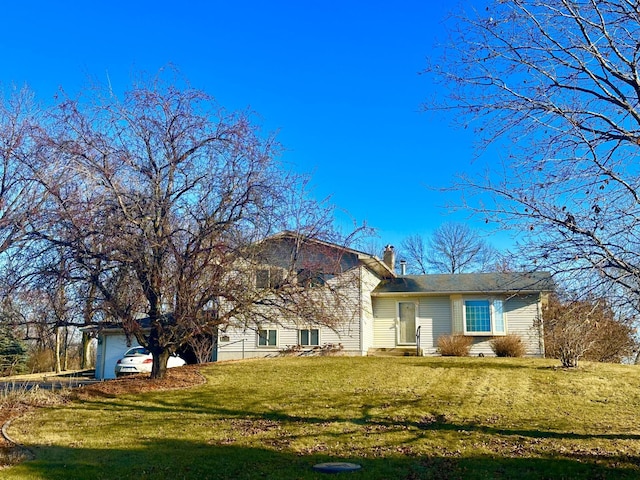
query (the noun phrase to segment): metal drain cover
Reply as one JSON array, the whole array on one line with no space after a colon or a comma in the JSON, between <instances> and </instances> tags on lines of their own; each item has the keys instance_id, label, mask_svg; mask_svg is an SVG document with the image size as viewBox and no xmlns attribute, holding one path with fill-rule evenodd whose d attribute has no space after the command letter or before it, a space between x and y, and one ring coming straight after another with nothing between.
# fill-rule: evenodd
<instances>
[{"instance_id":1,"label":"metal drain cover","mask_svg":"<svg viewBox=\"0 0 640 480\"><path fill-rule=\"evenodd\" d=\"M361 469L361 465L353 463L343 462L328 462L314 465L313 468L316 471L323 473L332 473L349 472L356 471Z\"/></svg>"}]
</instances>

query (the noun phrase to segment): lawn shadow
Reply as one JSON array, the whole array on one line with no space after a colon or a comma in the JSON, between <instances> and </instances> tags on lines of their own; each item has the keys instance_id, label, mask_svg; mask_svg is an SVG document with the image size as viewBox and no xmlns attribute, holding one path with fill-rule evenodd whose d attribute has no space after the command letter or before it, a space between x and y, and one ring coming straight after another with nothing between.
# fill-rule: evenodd
<instances>
[{"instance_id":1,"label":"lawn shadow","mask_svg":"<svg viewBox=\"0 0 640 480\"><path fill-rule=\"evenodd\" d=\"M202 390L182 391L179 398L170 401L161 397L155 398L151 404L121 397L111 398L106 401L86 399L81 401L83 408L103 411L112 409L115 413L125 411L139 411L143 413L168 415L176 418L184 413L196 415L206 415L218 420L233 419L247 419L273 421L289 424L303 423L310 424L343 423L358 426L366 425L389 430L414 431L417 435L425 431L464 432L477 432L481 434L559 440L640 440L640 434L611 432L581 433L569 431L529 428L513 428L496 425L488 425L480 420L462 420L458 418L445 416L437 412L427 412L417 419L393 415L393 410L404 410L413 406L413 399L400 400L394 399L388 415L372 412L381 408L379 404L361 404L358 415L348 415L350 403L340 404L333 403L325 415L295 415L284 409L266 408L261 398L245 403L241 409L227 407L216 403L215 395L208 399ZM271 395L268 400L274 405L284 405L292 399L286 397L279 397Z\"/></svg>"},{"instance_id":2,"label":"lawn shadow","mask_svg":"<svg viewBox=\"0 0 640 480\"><path fill-rule=\"evenodd\" d=\"M435 368L442 368L448 370L457 369L474 370L472 369L485 370L488 368L493 369L501 369L512 370L517 369L551 371L579 371L577 370L570 370L562 368L559 362L556 364L540 363L539 359L521 359L490 357L455 357L433 356L423 357L398 357L403 364L416 367Z\"/></svg>"},{"instance_id":3,"label":"lawn shadow","mask_svg":"<svg viewBox=\"0 0 640 480\"><path fill-rule=\"evenodd\" d=\"M36 454L36 459L3 471L3 478L8 480L28 478L45 478L49 480L68 480L92 478L98 480L123 479L239 479L317 479L328 478L326 474L315 472L312 467L317 463L343 461L357 463L363 467L360 471L344 474L343 478L360 479L509 479L516 478L520 480L574 478L623 479L637 478L639 470L629 465L629 458L610 469L588 458L507 458L484 456L447 456L437 453L427 456L398 455L366 458L335 458L322 454L303 454L286 450L241 447L232 444L224 445L167 439L142 442L127 449L95 449L72 446L63 447L46 445L32 446Z\"/></svg>"}]
</instances>

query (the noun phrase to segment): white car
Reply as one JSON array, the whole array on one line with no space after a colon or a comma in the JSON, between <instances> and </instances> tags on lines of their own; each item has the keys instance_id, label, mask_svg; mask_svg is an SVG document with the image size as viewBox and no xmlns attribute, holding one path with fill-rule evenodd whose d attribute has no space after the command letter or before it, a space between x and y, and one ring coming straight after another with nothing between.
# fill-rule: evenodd
<instances>
[{"instance_id":1,"label":"white car","mask_svg":"<svg viewBox=\"0 0 640 480\"><path fill-rule=\"evenodd\" d=\"M128 374L145 373L150 373L152 369L152 362L153 364L152 354L142 346L137 346L131 348L125 352L123 357L117 361L115 368L115 373L116 377ZM168 360L167 367L169 368L182 366L186 364L185 360L176 355L171 355Z\"/></svg>"}]
</instances>

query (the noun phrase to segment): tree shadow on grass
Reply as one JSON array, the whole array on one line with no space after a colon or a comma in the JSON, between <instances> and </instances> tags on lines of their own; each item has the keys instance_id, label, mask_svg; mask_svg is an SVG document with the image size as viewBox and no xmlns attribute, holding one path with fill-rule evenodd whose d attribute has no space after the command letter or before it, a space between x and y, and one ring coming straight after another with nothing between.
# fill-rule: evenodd
<instances>
[{"instance_id":1,"label":"tree shadow on grass","mask_svg":"<svg viewBox=\"0 0 640 480\"><path fill-rule=\"evenodd\" d=\"M138 410L145 413L160 413L174 416L180 413L204 414L220 420L232 418L275 421L285 424L303 423L308 424L346 423L360 426L364 425L381 427L387 429L422 431L467 432L477 432L482 434L558 440L640 440L640 434L615 432L607 433L580 433L556 430L513 428L507 428L497 425L493 426L471 421L464 422L435 413L425 415L420 419L395 417L389 418L369 413L373 410L378 409L380 405L371 405L365 404L360 407L360 416L332 413L338 411L345 411L349 405L345 405L343 410L340 405L333 405L334 409L323 416L305 415L294 415L282 410L266 410L261 402L247 405L242 409L229 408L204 402L199 396L191 401L185 397L181 402L164 403L161 399L152 405L112 400L108 403L87 401L83 402L83 408L99 410L111 409L115 412ZM393 405L395 409L412 406L412 400L400 401L396 400Z\"/></svg>"},{"instance_id":2,"label":"tree shadow on grass","mask_svg":"<svg viewBox=\"0 0 640 480\"><path fill-rule=\"evenodd\" d=\"M475 369L480 370L495 369L516 370L521 369L526 370L559 371L580 371L561 368L560 362L552 364L542 363L537 359L521 359L490 357L459 357L429 356L427 357L399 357L405 366L421 367L426 368L442 368L447 370L458 369L471 370Z\"/></svg>"},{"instance_id":3,"label":"tree shadow on grass","mask_svg":"<svg viewBox=\"0 0 640 480\"><path fill-rule=\"evenodd\" d=\"M315 472L312 467L316 463L342 461L353 462L362 465L361 471L342 474L338 478L365 479L512 479L527 480L532 479L581 478L616 479L637 478L640 470L629 465L609 468L589 459L551 458L510 458L483 456L415 456L395 455L373 458L334 458L320 454L305 455L290 451L193 442L189 441L165 439L158 441L143 441L126 449L94 449L78 446L33 446L37 459L3 471L3 477L8 480L30 478L54 480L95 479L99 480L152 479L236 479L241 480L266 479L316 479L327 478L326 474Z\"/></svg>"}]
</instances>

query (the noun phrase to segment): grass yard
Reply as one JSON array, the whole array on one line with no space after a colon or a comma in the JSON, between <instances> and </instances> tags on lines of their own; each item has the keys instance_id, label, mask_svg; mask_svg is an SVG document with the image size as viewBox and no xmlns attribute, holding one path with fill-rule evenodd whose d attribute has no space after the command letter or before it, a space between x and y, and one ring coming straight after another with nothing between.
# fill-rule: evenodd
<instances>
[{"instance_id":1,"label":"grass yard","mask_svg":"<svg viewBox=\"0 0 640 480\"><path fill-rule=\"evenodd\" d=\"M339 474L338 478L367 479L443 479L638 478L640 474L640 368L631 366L584 363L580 369L570 371L557 368L558 361L525 359L472 358L373 358L326 357L322 358L283 358L222 363L202 368L208 384L190 389L109 397L94 397L59 407L34 411L12 423L8 433L34 450L37 459L0 471L2 479L311 479L328 477L312 470L313 464L330 461L347 461L362 464L362 471Z\"/></svg>"}]
</instances>

